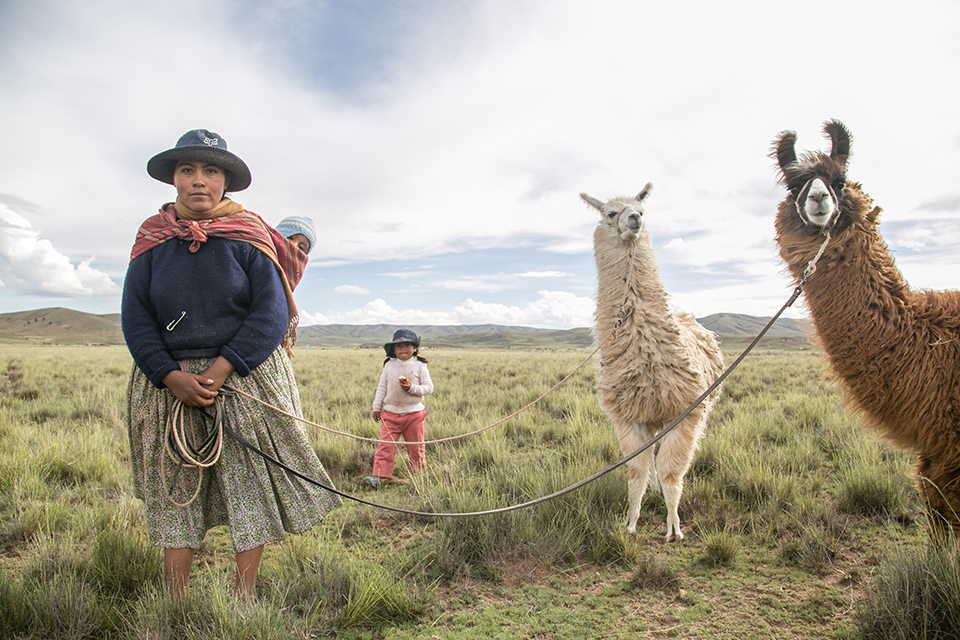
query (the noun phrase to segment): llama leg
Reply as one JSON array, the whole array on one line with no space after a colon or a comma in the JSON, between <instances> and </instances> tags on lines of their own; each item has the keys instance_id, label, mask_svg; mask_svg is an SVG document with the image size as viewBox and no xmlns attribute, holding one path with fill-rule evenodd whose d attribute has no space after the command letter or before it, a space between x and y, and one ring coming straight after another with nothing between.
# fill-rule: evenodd
<instances>
[{"instance_id":1,"label":"llama leg","mask_svg":"<svg viewBox=\"0 0 960 640\"><path fill-rule=\"evenodd\" d=\"M695 451L705 424L705 416L699 417L693 414L662 439L656 461L656 469L667 509L666 542L681 541L684 535L681 529L678 508L683 489L684 477L691 465Z\"/></svg>"},{"instance_id":2,"label":"llama leg","mask_svg":"<svg viewBox=\"0 0 960 640\"><path fill-rule=\"evenodd\" d=\"M653 449L651 448L630 460L627 464L629 470L628 489L628 510L625 525L629 533L635 532L641 506L642 499L646 490L653 465ZM617 429L621 450L624 455L632 453L638 449L648 440L649 436L646 426L633 423L627 423L622 425L618 422Z\"/></svg>"},{"instance_id":3,"label":"llama leg","mask_svg":"<svg viewBox=\"0 0 960 640\"><path fill-rule=\"evenodd\" d=\"M940 543L949 539L951 530L954 536L960 537L960 471L955 464L949 464L920 453L915 466L919 493L925 502L932 537Z\"/></svg>"}]
</instances>

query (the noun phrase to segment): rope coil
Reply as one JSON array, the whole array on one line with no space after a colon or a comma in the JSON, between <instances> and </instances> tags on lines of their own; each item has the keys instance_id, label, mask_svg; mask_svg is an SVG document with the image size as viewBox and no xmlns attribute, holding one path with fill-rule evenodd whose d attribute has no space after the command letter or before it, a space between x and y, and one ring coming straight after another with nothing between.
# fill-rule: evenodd
<instances>
[{"instance_id":1,"label":"rope coil","mask_svg":"<svg viewBox=\"0 0 960 640\"><path fill-rule=\"evenodd\" d=\"M198 413L213 425L199 445L195 445L196 433L195 427L188 433L185 412L188 407L174 396L165 426L164 441L164 451L161 455L160 470L165 495L172 504L181 507L189 506L198 496L202 485L203 470L214 466L219 460L223 448L224 414L224 397L234 394L222 391L216 397L214 402L215 414L211 416L201 409L197 408ZM196 486L191 497L184 503L177 502L172 495L172 487L176 482L181 470L192 468L198 469ZM166 484L165 461L168 458L177 465L170 484Z\"/></svg>"}]
</instances>

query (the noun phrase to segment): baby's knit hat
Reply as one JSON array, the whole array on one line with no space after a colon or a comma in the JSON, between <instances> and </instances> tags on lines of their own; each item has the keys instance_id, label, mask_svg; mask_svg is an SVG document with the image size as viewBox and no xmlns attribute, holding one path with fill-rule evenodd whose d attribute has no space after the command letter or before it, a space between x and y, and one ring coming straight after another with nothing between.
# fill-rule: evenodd
<instances>
[{"instance_id":1,"label":"baby's knit hat","mask_svg":"<svg viewBox=\"0 0 960 640\"><path fill-rule=\"evenodd\" d=\"M307 239L309 245L307 252L309 254L316 242L316 233L314 225L312 221L309 217L297 216L292 216L284 219L276 226L276 230L281 233L284 237L288 238L299 233Z\"/></svg>"}]
</instances>

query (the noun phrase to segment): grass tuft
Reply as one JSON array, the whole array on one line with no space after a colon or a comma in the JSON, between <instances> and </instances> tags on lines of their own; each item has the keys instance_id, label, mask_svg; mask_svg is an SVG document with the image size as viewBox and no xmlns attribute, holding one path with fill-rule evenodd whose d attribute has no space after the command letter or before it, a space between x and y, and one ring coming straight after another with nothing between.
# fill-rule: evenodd
<instances>
[{"instance_id":1,"label":"grass tuft","mask_svg":"<svg viewBox=\"0 0 960 640\"><path fill-rule=\"evenodd\" d=\"M885 558L873 584L866 591L856 613L856 621L862 638L892 640L946 640L960 637L960 552L956 545L931 545L919 553L896 552Z\"/></svg>"}]
</instances>

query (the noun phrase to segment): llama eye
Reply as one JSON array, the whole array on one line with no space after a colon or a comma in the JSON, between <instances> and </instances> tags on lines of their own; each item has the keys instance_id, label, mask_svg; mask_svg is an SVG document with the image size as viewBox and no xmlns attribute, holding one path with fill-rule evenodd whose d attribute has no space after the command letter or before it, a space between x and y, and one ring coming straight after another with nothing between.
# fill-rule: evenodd
<instances>
[{"instance_id":1,"label":"llama eye","mask_svg":"<svg viewBox=\"0 0 960 640\"><path fill-rule=\"evenodd\" d=\"M617 216L617 212L613 211L612 211L608 213L607 216L610 219L612 219Z\"/></svg>"}]
</instances>

